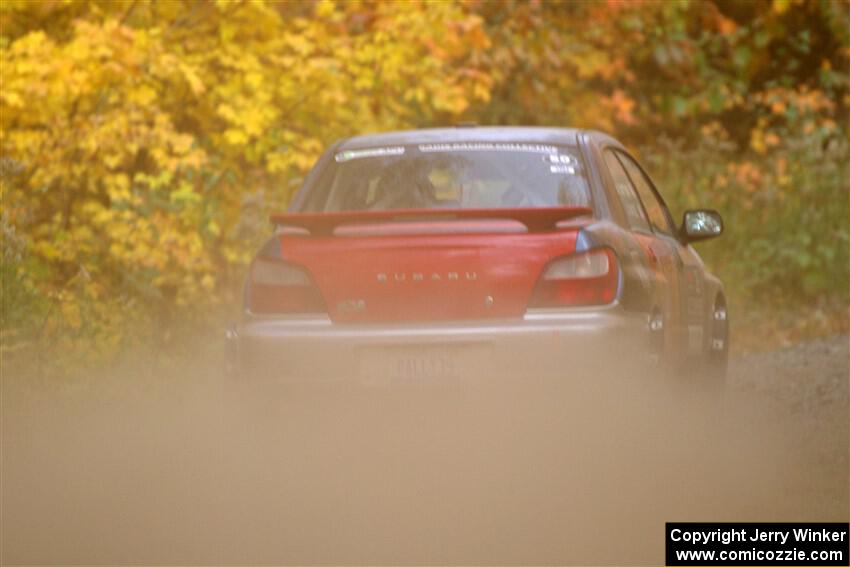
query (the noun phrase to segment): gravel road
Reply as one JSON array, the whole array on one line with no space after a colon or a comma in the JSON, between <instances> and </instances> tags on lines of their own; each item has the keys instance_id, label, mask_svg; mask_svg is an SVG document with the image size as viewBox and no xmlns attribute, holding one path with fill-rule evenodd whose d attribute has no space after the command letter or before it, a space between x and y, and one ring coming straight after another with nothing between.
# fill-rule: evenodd
<instances>
[{"instance_id":1,"label":"gravel road","mask_svg":"<svg viewBox=\"0 0 850 567\"><path fill-rule=\"evenodd\" d=\"M736 391L753 392L767 396L791 412L815 416L826 408L846 408L848 392L848 365L850 361L850 335L841 335L768 352L743 356L732 361L729 382L731 388Z\"/></svg>"},{"instance_id":2,"label":"gravel road","mask_svg":"<svg viewBox=\"0 0 850 567\"><path fill-rule=\"evenodd\" d=\"M575 387L556 395L533 387L490 398L471 393L388 396L367 394L329 399L317 394L297 398L272 391L243 399L223 386L215 357L166 370L140 359L105 374L59 385L41 383L6 366L2 386L2 563L171 563L515 563L662 564L664 521L848 521L848 506L848 391L850 336L840 336L733 360L724 407L668 399L634 376L612 381L583 380L581 371L570 376Z\"/></svg>"}]
</instances>

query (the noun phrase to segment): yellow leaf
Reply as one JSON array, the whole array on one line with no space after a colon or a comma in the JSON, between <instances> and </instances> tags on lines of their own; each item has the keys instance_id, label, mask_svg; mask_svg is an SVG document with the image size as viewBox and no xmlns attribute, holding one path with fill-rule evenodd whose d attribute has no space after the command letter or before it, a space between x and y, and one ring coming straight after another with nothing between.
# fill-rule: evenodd
<instances>
[{"instance_id":1,"label":"yellow leaf","mask_svg":"<svg viewBox=\"0 0 850 567\"><path fill-rule=\"evenodd\" d=\"M787 11L790 6L790 0L773 0L772 8L775 13L781 14Z\"/></svg>"},{"instance_id":2,"label":"yellow leaf","mask_svg":"<svg viewBox=\"0 0 850 567\"><path fill-rule=\"evenodd\" d=\"M3 102L9 106L13 107L22 108L25 106L24 100L16 92L12 92L5 90L0 91L0 98Z\"/></svg>"},{"instance_id":3,"label":"yellow leaf","mask_svg":"<svg viewBox=\"0 0 850 567\"><path fill-rule=\"evenodd\" d=\"M192 66L181 63L180 66L180 70L184 78L187 82L194 95L199 95L205 93L205 87L203 82L198 73Z\"/></svg>"},{"instance_id":4,"label":"yellow leaf","mask_svg":"<svg viewBox=\"0 0 850 567\"><path fill-rule=\"evenodd\" d=\"M336 9L334 2L330 0L320 0L315 7L315 13L318 18L328 18L333 15Z\"/></svg>"},{"instance_id":5,"label":"yellow leaf","mask_svg":"<svg viewBox=\"0 0 850 567\"><path fill-rule=\"evenodd\" d=\"M243 145L247 144L248 140L248 135L244 131L237 129L231 128L224 131L224 137L228 144L236 146Z\"/></svg>"},{"instance_id":6,"label":"yellow leaf","mask_svg":"<svg viewBox=\"0 0 850 567\"><path fill-rule=\"evenodd\" d=\"M33 251L38 255L49 261L58 259L61 255L59 250L52 242L44 241L37 241L33 246Z\"/></svg>"},{"instance_id":7,"label":"yellow leaf","mask_svg":"<svg viewBox=\"0 0 850 567\"><path fill-rule=\"evenodd\" d=\"M75 330L79 329L82 323L79 305L73 301L69 300L63 302L60 307L63 319L68 326Z\"/></svg>"}]
</instances>

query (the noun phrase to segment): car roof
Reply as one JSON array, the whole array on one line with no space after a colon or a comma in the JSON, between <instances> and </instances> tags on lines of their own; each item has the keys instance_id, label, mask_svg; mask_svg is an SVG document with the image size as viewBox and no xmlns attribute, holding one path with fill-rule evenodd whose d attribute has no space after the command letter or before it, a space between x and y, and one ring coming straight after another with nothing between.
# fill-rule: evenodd
<instances>
[{"instance_id":1,"label":"car roof","mask_svg":"<svg viewBox=\"0 0 850 567\"><path fill-rule=\"evenodd\" d=\"M342 140L337 147L338 150L349 150L369 148L388 145L407 145L429 143L498 142L509 143L543 143L575 145L582 130L570 128L535 127L494 127L461 126L450 128L435 128L399 131L361 135Z\"/></svg>"}]
</instances>

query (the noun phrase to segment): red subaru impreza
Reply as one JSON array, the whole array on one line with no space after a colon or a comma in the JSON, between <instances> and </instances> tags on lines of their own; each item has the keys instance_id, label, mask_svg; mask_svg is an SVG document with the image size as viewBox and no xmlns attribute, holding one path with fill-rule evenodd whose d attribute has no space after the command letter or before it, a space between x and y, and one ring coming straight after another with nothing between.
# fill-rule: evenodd
<instances>
[{"instance_id":1,"label":"red subaru impreza","mask_svg":"<svg viewBox=\"0 0 850 567\"><path fill-rule=\"evenodd\" d=\"M228 331L229 364L238 376L303 381L331 380L397 382L437 382L462 379L466 374L493 371L521 374L543 361L556 370L593 357L640 360L664 366L697 365L715 382L723 381L728 350L728 319L723 284L704 267L691 242L720 235L724 225L714 210L688 210L677 227L651 178L619 142L600 132L550 128L467 127L407 131L360 136L336 142L318 161L287 212L272 216L276 231L254 258L246 281L243 318Z\"/></svg>"}]
</instances>

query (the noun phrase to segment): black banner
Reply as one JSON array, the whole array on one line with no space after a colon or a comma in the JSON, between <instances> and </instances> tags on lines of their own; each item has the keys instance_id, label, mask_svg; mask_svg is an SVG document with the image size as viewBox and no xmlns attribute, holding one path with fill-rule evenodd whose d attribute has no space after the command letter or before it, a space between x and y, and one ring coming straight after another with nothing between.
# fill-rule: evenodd
<instances>
[{"instance_id":1,"label":"black banner","mask_svg":"<svg viewBox=\"0 0 850 567\"><path fill-rule=\"evenodd\" d=\"M749 566L780 565L795 566L850 566L850 536L847 523L666 523L666 566L715 566L726 565Z\"/></svg>"}]
</instances>

